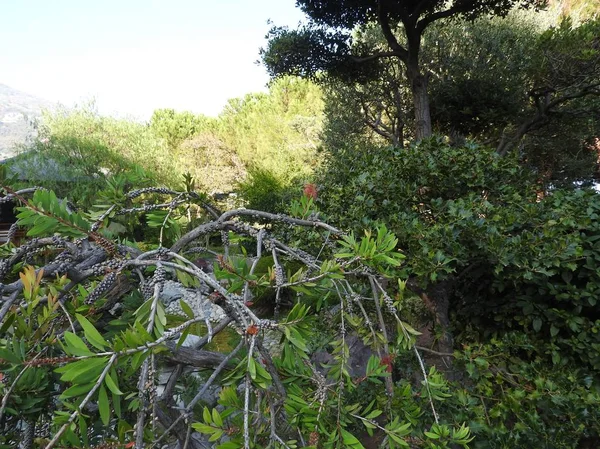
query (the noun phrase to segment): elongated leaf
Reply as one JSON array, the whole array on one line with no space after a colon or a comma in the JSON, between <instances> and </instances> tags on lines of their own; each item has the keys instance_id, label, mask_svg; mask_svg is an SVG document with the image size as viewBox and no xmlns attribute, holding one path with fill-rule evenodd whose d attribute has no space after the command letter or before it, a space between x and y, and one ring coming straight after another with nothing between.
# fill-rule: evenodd
<instances>
[{"instance_id":1,"label":"elongated leaf","mask_svg":"<svg viewBox=\"0 0 600 449\"><path fill-rule=\"evenodd\" d=\"M79 421L79 425L80 433L82 441L85 446L89 446L88 433L88 428L87 423L84 417L85 416L80 415L78 421Z\"/></svg>"},{"instance_id":2,"label":"elongated leaf","mask_svg":"<svg viewBox=\"0 0 600 449\"><path fill-rule=\"evenodd\" d=\"M101 357L99 358L93 358L77 361L66 365L55 370L56 373L62 373L61 380L67 382L72 382L78 384L84 384L96 380L100 375L109 360L105 357Z\"/></svg>"},{"instance_id":3,"label":"elongated leaf","mask_svg":"<svg viewBox=\"0 0 600 449\"><path fill-rule=\"evenodd\" d=\"M106 390L102 384L99 389L98 402L99 411L102 422L106 427L109 423L110 419L110 406Z\"/></svg>"},{"instance_id":4,"label":"elongated leaf","mask_svg":"<svg viewBox=\"0 0 600 449\"><path fill-rule=\"evenodd\" d=\"M221 427L223 426L223 421L219 413L215 407L212 411L212 417L213 421L216 426Z\"/></svg>"},{"instance_id":5,"label":"elongated leaf","mask_svg":"<svg viewBox=\"0 0 600 449\"><path fill-rule=\"evenodd\" d=\"M194 314L191 308L184 300L180 300L179 303L182 310L190 320L194 318Z\"/></svg>"},{"instance_id":6,"label":"elongated leaf","mask_svg":"<svg viewBox=\"0 0 600 449\"><path fill-rule=\"evenodd\" d=\"M253 381L254 380L256 379L256 363L254 359L252 358L250 358L248 365L249 372L251 377Z\"/></svg>"},{"instance_id":7,"label":"elongated leaf","mask_svg":"<svg viewBox=\"0 0 600 449\"><path fill-rule=\"evenodd\" d=\"M6 349L2 348L0 348L0 359L3 359L13 364L20 364L21 362L17 355Z\"/></svg>"},{"instance_id":8,"label":"elongated leaf","mask_svg":"<svg viewBox=\"0 0 600 449\"><path fill-rule=\"evenodd\" d=\"M212 424L212 421L211 414L208 408L205 406L203 409L203 419L206 424Z\"/></svg>"},{"instance_id":9,"label":"elongated leaf","mask_svg":"<svg viewBox=\"0 0 600 449\"><path fill-rule=\"evenodd\" d=\"M112 396L114 412L117 417L120 418L122 417L121 406L121 396L117 395L116 396L113 392Z\"/></svg>"},{"instance_id":10,"label":"elongated leaf","mask_svg":"<svg viewBox=\"0 0 600 449\"><path fill-rule=\"evenodd\" d=\"M89 349L82 339L77 335L70 332L66 331L64 335L66 346L65 350L72 355L77 356L88 356L94 354Z\"/></svg>"},{"instance_id":11,"label":"elongated leaf","mask_svg":"<svg viewBox=\"0 0 600 449\"><path fill-rule=\"evenodd\" d=\"M68 388L60 395L60 399L66 399L71 397L82 396L88 393L92 389L96 382L91 382L86 384L74 385Z\"/></svg>"},{"instance_id":12,"label":"elongated leaf","mask_svg":"<svg viewBox=\"0 0 600 449\"><path fill-rule=\"evenodd\" d=\"M108 343L96 329L89 320L88 320L80 314L76 314L76 318L82 327L84 331L85 336L89 343L98 349L103 350L110 346Z\"/></svg>"},{"instance_id":13,"label":"elongated leaf","mask_svg":"<svg viewBox=\"0 0 600 449\"><path fill-rule=\"evenodd\" d=\"M116 395L121 395L123 394L120 390L118 386L118 380L115 374L114 377L112 371L105 378L105 382L107 386L112 393Z\"/></svg>"},{"instance_id":14,"label":"elongated leaf","mask_svg":"<svg viewBox=\"0 0 600 449\"><path fill-rule=\"evenodd\" d=\"M352 448L359 449L365 449L364 447L356 437L349 432L342 428L341 430L341 434L345 445Z\"/></svg>"}]
</instances>

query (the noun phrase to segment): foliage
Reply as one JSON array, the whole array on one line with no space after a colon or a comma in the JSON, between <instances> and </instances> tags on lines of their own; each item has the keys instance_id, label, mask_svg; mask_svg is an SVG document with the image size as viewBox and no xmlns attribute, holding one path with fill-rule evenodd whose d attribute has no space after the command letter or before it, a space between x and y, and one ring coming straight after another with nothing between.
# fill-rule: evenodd
<instances>
[{"instance_id":1,"label":"foliage","mask_svg":"<svg viewBox=\"0 0 600 449\"><path fill-rule=\"evenodd\" d=\"M582 187L593 180L598 147L598 20L564 20L547 27L548 16L513 14L500 21L512 6L537 6L535 1L434 1L427 2L299 1L312 22L296 31L274 28L262 57L273 74L289 73L318 80L320 86L298 78L275 79L267 92L232 100L217 119L169 110L157 110L147 125L100 117L91 109L64 111L48 117L29 153L14 161L2 202L18 201L18 224L28 235L17 242L13 225L0 252L0 447L153 447L165 444L196 448L341 448L345 447L502 448L540 447L586 449L600 446L600 318L597 299L600 293L600 194ZM220 213L196 187L210 193L238 189L248 208ZM428 91L434 125L451 138L429 138L419 121L428 115ZM59 194L39 188L17 190L24 180L59 189ZM496 150L469 142L465 137L501 142ZM317 167L317 182L304 185L303 196L295 197ZM406 117L416 112L414 132ZM216 308L224 319L211 321ZM442 21L463 16L471 21ZM185 171L183 188L175 187ZM169 371L169 383L159 381Z\"/></svg>"},{"instance_id":2,"label":"foliage","mask_svg":"<svg viewBox=\"0 0 600 449\"><path fill-rule=\"evenodd\" d=\"M429 70L433 75L431 79L432 115L439 131L445 134L452 133L479 139L497 141L504 128L519 121L528 107L527 91L531 84L527 74L535 54L536 39L544 29L547 14L540 13L532 14L514 12L505 18L485 18L470 22L465 21L433 26L428 29L423 47L423 57Z\"/></svg>"},{"instance_id":3,"label":"foliage","mask_svg":"<svg viewBox=\"0 0 600 449\"><path fill-rule=\"evenodd\" d=\"M429 87L431 94L431 113L434 130L450 137L454 145L461 145L467 137L495 145L501 154L516 148L523 153L527 162L546 182L563 185L575 181L591 182L597 175L598 167L595 139L598 135L597 86L597 60L595 22L589 21L575 25L570 21L556 22L553 13L514 13L505 18L491 18L430 25L424 33L421 54L424 69L429 73ZM326 122L323 140L328 150L349 145L382 145L386 143L401 147L413 137L408 118L412 112L410 81L394 61L380 61L376 77L364 82L327 81L326 96ZM354 32L354 40L370 47L385 50L385 38L376 26L368 26Z\"/></svg>"},{"instance_id":4,"label":"foliage","mask_svg":"<svg viewBox=\"0 0 600 449\"><path fill-rule=\"evenodd\" d=\"M245 202L248 208L266 211L276 213L281 212L285 212L290 199L294 196L294 188L285 184L276 176L267 170L256 167L252 168L248 171L248 176L245 180L238 184L238 189L240 196Z\"/></svg>"},{"instance_id":5,"label":"foliage","mask_svg":"<svg viewBox=\"0 0 600 449\"><path fill-rule=\"evenodd\" d=\"M235 150L227 146L213 133L202 133L181 143L174 153L178 173L190 173L196 180L199 189L209 193L228 193L235 190L239 181L246 178L246 168Z\"/></svg>"},{"instance_id":6,"label":"foliage","mask_svg":"<svg viewBox=\"0 0 600 449\"><path fill-rule=\"evenodd\" d=\"M250 94L243 98L230 100L219 118L219 135L225 144L234 149L246 166L268 171L286 185L294 178L310 175L317 164L316 149L320 142L319 137L322 120L322 100L319 88L310 82L290 77L272 82L268 94Z\"/></svg>"},{"instance_id":7,"label":"foliage","mask_svg":"<svg viewBox=\"0 0 600 449\"><path fill-rule=\"evenodd\" d=\"M423 73L420 52L425 31L433 23L449 18L463 18L474 19L483 15L504 16L514 7L538 8L544 5L545 1L531 0L458 0L449 2L440 0L420 1L396 1L380 2L372 0L355 1L301 0L296 3L309 18L309 23L297 30L275 27L270 31L268 47L262 50L262 60L272 76L290 74L313 78L324 75L347 82L352 81L363 83L369 79L377 79L378 74L377 65L382 61L389 60L393 63L401 63L405 68L414 107L414 136L418 139L431 137L432 131L428 92L428 75ZM361 39L360 33L354 34L356 30L373 24L381 33L385 44L373 46ZM395 33L398 29L403 36L399 39Z\"/></svg>"},{"instance_id":8,"label":"foliage","mask_svg":"<svg viewBox=\"0 0 600 449\"><path fill-rule=\"evenodd\" d=\"M408 262L412 273L434 281L467 265L483 249L479 240L492 238L483 217L504 213L507 205L535 202L535 187L527 170L520 167L518 160L500 157L491 150L471 144L461 148L451 147L439 139L432 139L403 149L391 147L379 148L375 151L362 151L352 148L331 155L328 166L319 176L323 208L330 218L346 227L371 226L375 223L385 222L400 239L400 247L411 256ZM351 153L355 163L350 165L345 162Z\"/></svg>"},{"instance_id":9,"label":"foliage","mask_svg":"<svg viewBox=\"0 0 600 449\"><path fill-rule=\"evenodd\" d=\"M245 169L249 168L255 173L269 173L285 188L296 178L309 176L317 164L316 148L319 144L322 119L322 104L320 88L310 82L290 77L272 82L267 93L249 94L242 98L231 99L218 118L214 119L185 112L179 113L172 110L156 110L149 127L158 136L167 140L179 173L190 172L202 188L213 192L231 192L238 182L245 178Z\"/></svg>"},{"instance_id":10,"label":"foliage","mask_svg":"<svg viewBox=\"0 0 600 449\"><path fill-rule=\"evenodd\" d=\"M551 2L551 5L559 10L560 14L565 17L570 17L576 20L585 20L596 17L597 18L600 14L600 6L594 0L563 0L561 1L555 1Z\"/></svg>"},{"instance_id":11,"label":"foliage","mask_svg":"<svg viewBox=\"0 0 600 449\"><path fill-rule=\"evenodd\" d=\"M395 386L390 375L391 359L414 349L416 331L399 317L395 304L379 284L381 275L395 277L404 257L396 251L397 240L384 226L358 240L320 221L244 210L232 211L187 230L168 250L162 237L172 215L195 205L211 210L201 196L189 190L179 192L161 188L148 188L125 192L113 206L99 205L98 212L70 214L53 193L39 189L22 206L19 223L29 228L31 239L2 247L3 306L0 311L0 365L2 369L1 441L4 445L85 447L105 444L142 447L165 440L202 448L202 435L222 448L282 446L364 447L357 435L364 433L382 439L389 448L406 447L415 442L430 448L468 447L471 438L469 429L449 416L438 414L435 409L451 396L445 379L433 367L419 382L405 381ZM316 256L276 239L262 226L252 226L235 218L247 215L318 233L323 242L335 235L340 243ZM145 253L135 245L111 239L108 230L114 217L139 214L156 215L160 232L157 240L145 242ZM160 297L167 280L208 295L208 302L218 304L226 317L221 324L212 323L183 299L179 302L182 315L171 315ZM174 387L160 395L156 389L158 375L168 361L203 368L210 376L204 377L192 399L179 393L178 386L187 384L180 372L169 382ZM324 367L313 361L308 342L318 337L313 324L319 315L309 305L321 301L321 313L331 314L337 324L328 328L327 348L333 360ZM213 276L201 270L188 258L197 242L215 235L222 238ZM348 340L354 332L373 351L362 375L351 374ZM230 322L241 337L237 346L222 353L200 349ZM252 307L251 295L266 288L275 292L275 316L258 319ZM297 295L295 304L284 316L279 315L280 292L289 289ZM220 408L201 402L202 395L218 378ZM202 343L191 347L184 343L198 323L205 323ZM370 401L348 401L359 384L370 385ZM397 343L385 341L386 319L398 327ZM383 309L374 314L361 297L377 298ZM255 271L264 251L272 264L266 272ZM170 413L173 401L183 401L181 412ZM29 191L10 193L22 201ZM273 332L275 343L266 343ZM38 440L31 438L38 428Z\"/></svg>"},{"instance_id":12,"label":"foliage","mask_svg":"<svg viewBox=\"0 0 600 449\"><path fill-rule=\"evenodd\" d=\"M501 337L493 338L486 344L467 344L458 355L457 365L467 373L467 388L457 394L458 402L464 408L456 410L457 418L469 422L474 435L473 448L543 447L562 448L591 448L597 445L600 430L597 404L600 398L596 379L579 368L557 369L549 364L532 349L538 346L526 333L512 332ZM465 409L469 409L468 416L463 414Z\"/></svg>"},{"instance_id":13,"label":"foliage","mask_svg":"<svg viewBox=\"0 0 600 449\"><path fill-rule=\"evenodd\" d=\"M544 174L557 184L570 182L573 178L572 172L578 168L576 164L585 164L578 178L588 181L594 177L593 169L597 169L597 152L593 144L600 130L600 124L598 120L600 88L600 54L597 37L600 26L600 20L590 20L575 26L570 19L563 19L559 25L551 28L540 35L533 51L532 63L528 71L531 87L528 93L531 105L527 113L530 116L523 121L512 140L508 139L498 149L502 152L509 148L511 143L518 142L528 133L531 137L525 141L525 154L550 172ZM559 154L557 158L547 147L549 143Z\"/></svg>"},{"instance_id":14,"label":"foliage","mask_svg":"<svg viewBox=\"0 0 600 449\"><path fill-rule=\"evenodd\" d=\"M529 334L528 338L534 342L540 357L544 357L558 367L573 363L586 369L599 370L600 359L595 351L589 351L600 344L598 328L600 324L596 298L600 284L597 267L600 260L600 254L597 242L600 238L600 229L596 221L600 208L600 199L597 192L585 190L571 191L556 191L540 202L527 207L527 214L531 216L526 225L514 227L513 236L492 248L497 250L496 263L493 273L479 273L480 279L489 279L489 294L486 307L495 307L499 319L490 321L473 294L466 289L461 294L463 300L461 306L468 307L473 320L469 325L475 327L480 323L485 327L486 331L518 329Z\"/></svg>"},{"instance_id":15,"label":"foliage","mask_svg":"<svg viewBox=\"0 0 600 449\"><path fill-rule=\"evenodd\" d=\"M188 111L178 112L172 109L159 109L154 111L149 123L149 127L155 135L164 139L172 150L176 149L183 141L190 139L203 132L209 129L214 122L208 117L195 115Z\"/></svg>"},{"instance_id":16,"label":"foliage","mask_svg":"<svg viewBox=\"0 0 600 449\"><path fill-rule=\"evenodd\" d=\"M342 76L342 70L335 71L338 66L348 67L352 62L352 56L365 57L369 49L359 45L353 47L351 39L353 30L370 23L378 23L386 34L387 27L393 30L403 23L406 28L406 34L416 33L420 34L429 25L437 20L453 16L464 16L472 19L480 15L489 14L505 15L518 2L482 1L477 0L457 1L448 4L435 0L423 4L417 1L403 2L394 1L381 5L371 0L338 2L326 1L299 1L298 5L311 20L311 24L296 31L291 31L285 28L273 28L269 45L263 52L263 61L274 76L286 73L308 77L312 77L323 71ZM404 61L408 55L382 54L378 57L398 56ZM524 6L540 6L535 2L519 2ZM390 48L391 52L403 53L394 48ZM340 30L336 32L326 32L325 29ZM296 54L291 50L299 50Z\"/></svg>"},{"instance_id":17,"label":"foliage","mask_svg":"<svg viewBox=\"0 0 600 449\"><path fill-rule=\"evenodd\" d=\"M89 106L74 110L64 110L53 114L47 113L43 118L40 138L42 145L40 153L56 159L61 169L69 170L76 167L81 175L87 177L102 177L103 172L114 174L125 173L138 165L151 176L163 182L175 179L171 173L168 152L154 137L152 133L146 126L127 120L122 120L101 116Z\"/></svg>"},{"instance_id":18,"label":"foliage","mask_svg":"<svg viewBox=\"0 0 600 449\"><path fill-rule=\"evenodd\" d=\"M378 78L361 83L330 80L324 85L325 119L323 134L323 147L329 151L337 148L354 144L361 147L374 145L379 146L387 143L397 146L402 146L412 136L411 131L407 126L407 118L412 110L410 95L406 81L401 69L394 64L381 64Z\"/></svg>"},{"instance_id":19,"label":"foliage","mask_svg":"<svg viewBox=\"0 0 600 449\"><path fill-rule=\"evenodd\" d=\"M477 412L485 421L459 414L473 430L480 447L526 447L534 441L552 441L551 447L584 447L585 441L598 442L597 415L590 410L598 399L598 356L600 319L596 299L600 286L598 275L600 230L597 223L600 196L596 191L576 188L544 190L515 158L501 157L493 151L471 144L458 149L435 139L402 149L387 147L361 152L351 147L354 165L345 164L348 152L333 153L320 177L319 203L331 220L341 222L347 229L384 223L395 233L406 258L403 267L407 290L419 295L435 316L436 325L442 333L452 329L453 347L472 347L472 353L463 350L455 354L459 361L455 367L464 369L471 380L460 384L466 396L457 395L459 404L482 408ZM527 396L532 403L532 408L521 406Z\"/></svg>"}]
</instances>

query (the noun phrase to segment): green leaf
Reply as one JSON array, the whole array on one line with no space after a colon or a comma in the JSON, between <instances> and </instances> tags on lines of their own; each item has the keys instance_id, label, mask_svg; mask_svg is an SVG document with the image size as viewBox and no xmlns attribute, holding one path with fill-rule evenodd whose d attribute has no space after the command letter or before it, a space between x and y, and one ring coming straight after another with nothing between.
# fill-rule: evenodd
<instances>
[{"instance_id":1,"label":"green leaf","mask_svg":"<svg viewBox=\"0 0 600 449\"><path fill-rule=\"evenodd\" d=\"M122 414L121 409L121 396L113 394L112 395L113 407L115 414L118 418L121 418Z\"/></svg>"},{"instance_id":2,"label":"green leaf","mask_svg":"<svg viewBox=\"0 0 600 449\"><path fill-rule=\"evenodd\" d=\"M188 326L182 333L180 337L177 342L176 346L177 350L185 341L191 330L192 326Z\"/></svg>"},{"instance_id":3,"label":"green leaf","mask_svg":"<svg viewBox=\"0 0 600 449\"><path fill-rule=\"evenodd\" d=\"M382 414L382 411L380 410L374 410L365 417L368 419L373 419L377 417Z\"/></svg>"},{"instance_id":4,"label":"green leaf","mask_svg":"<svg viewBox=\"0 0 600 449\"><path fill-rule=\"evenodd\" d=\"M435 439L439 439L440 437L441 436L437 434L432 432L425 431L424 433L428 438Z\"/></svg>"},{"instance_id":5,"label":"green leaf","mask_svg":"<svg viewBox=\"0 0 600 449\"><path fill-rule=\"evenodd\" d=\"M8 350L3 348L0 348L0 359L3 359L13 364L21 364L22 362L15 354Z\"/></svg>"},{"instance_id":6,"label":"green leaf","mask_svg":"<svg viewBox=\"0 0 600 449\"><path fill-rule=\"evenodd\" d=\"M387 434L391 439L403 447L407 447L406 448L410 447L408 443L400 437L392 432L391 432Z\"/></svg>"},{"instance_id":7,"label":"green leaf","mask_svg":"<svg viewBox=\"0 0 600 449\"><path fill-rule=\"evenodd\" d=\"M98 349L103 350L110 346L108 343L88 320L80 314L76 314L76 318L82 327L84 331L85 336L89 343Z\"/></svg>"},{"instance_id":8,"label":"green leaf","mask_svg":"<svg viewBox=\"0 0 600 449\"><path fill-rule=\"evenodd\" d=\"M364 447L356 437L349 432L342 428L341 430L341 434L345 445L357 449L365 449Z\"/></svg>"},{"instance_id":9,"label":"green leaf","mask_svg":"<svg viewBox=\"0 0 600 449\"><path fill-rule=\"evenodd\" d=\"M60 396L60 400L66 399L72 397L82 396L88 393L92 389L95 384L95 382L84 384L77 384L70 387L65 390Z\"/></svg>"},{"instance_id":10,"label":"green leaf","mask_svg":"<svg viewBox=\"0 0 600 449\"><path fill-rule=\"evenodd\" d=\"M250 358L248 364L248 369L251 377L253 381L254 380L256 379L256 363L254 359L252 358Z\"/></svg>"},{"instance_id":11,"label":"green leaf","mask_svg":"<svg viewBox=\"0 0 600 449\"><path fill-rule=\"evenodd\" d=\"M67 331L64 333L64 337L66 345L66 351L72 355L77 356L88 356L93 354L81 338L72 332Z\"/></svg>"},{"instance_id":12,"label":"green leaf","mask_svg":"<svg viewBox=\"0 0 600 449\"><path fill-rule=\"evenodd\" d=\"M183 300L180 300L179 303L182 310L190 320L194 318L194 314L192 310L188 304Z\"/></svg>"},{"instance_id":13,"label":"green leaf","mask_svg":"<svg viewBox=\"0 0 600 449\"><path fill-rule=\"evenodd\" d=\"M239 449L243 447L243 446L241 443L233 441L230 441L217 446L217 449Z\"/></svg>"},{"instance_id":14,"label":"green leaf","mask_svg":"<svg viewBox=\"0 0 600 449\"><path fill-rule=\"evenodd\" d=\"M158 322L155 324L161 324L162 326L166 326L167 322L167 321L163 304L159 301L157 304L156 311L156 317L158 318Z\"/></svg>"},{"instance_id":15,"label":"green leaf","mask_svg":"<svg viewBox=\"0 0 600 449\"><path fill-rule=\"evenodd\" d=\"M88 428L87 423L84 417L85 416L80 415L78 420L79 422L79 428L82 441L85 446L89 446L88 433Z\"/></svg>"},{"instance_id":16,"label":"green leaf","mask_svg":"<svg viewBox=\"0 0 600 449\"><path fill-rule=\"evenodd\" d=\"M296 329L295 327L289 327L289 332L285 332L288 328L284 328L284 331L288 339L292 344L301 350L305 352L308 350L305 341Z\"/></svg>"},{"instance_id":17,"label":"green leaf","mask_svg":"<svg viewBox=\"0 0 600 449\"><path fill-rule=\"evenodd\" d=\"M73 362L56 369L55 372L62 374L61 380L67 382L72 382L76 384L83 384L94 381L98 378L106 365L108 361L107 357L101 357L97 358L90 358Z\"/></svg>"},{"instance_id":18,"label":"green leaf","mask_svg":"<svg viewBox=\"0 0 600 449\"><path fill-rule=\"evenodd\" d=\"M210 426L203 423L194 423L193 422L192 427L193 428L199 432L205 434L213 434L215 430L214 428Z\"/></svg>"},{"instance_id":19,"label":"green leaf","mask_svg":"<svg viewBox=\"0 0 600 449\"><path fill-rule=\"evenodd\" d=\"M203 410L203 419L206 424L212 424L211 414L210 413L209 409L205 406Z\"/></svg>"},{"instance_id":20,"label":"green leaf","mask_svg":"<svg viewBox=\"0 0 600 449\"><path fill-rule=\"evenodd\" d=\"M98 404L100 416L103 423L106 427L109 423L110 419L110 407L108 398L106 390L102 384L99 389L98 400Z\"/></svg>"},{"instance_id":21,"label":"green leaf","mask_svg":"<svg viewBox=\"0 0 600 449\"><path fill-rule=\"evenodd\" d=\"M218 427L222 427L223 425L223 421L219 413L215 407L212 411L212 417L214 424L218 426Z\"/></svg>"},{"instance_id":22,"label":"green leaf","mask_svg":"<svg viewBox=\"0 0 600 449\"><path fill-rule=\"evenodd\" d=\"M123 394L118 387L118 381L116 377L116 375L114 379L110 372L105 378L105 382L107 386L112 393L116 395L121 395Z\"/></svg>"},{"instance_id":23,"label":"green leaf","mask_svg":"<svg viewBox=\"0 0 600 449\"><path fill-rule=\"evenodd\" d=\"M219 429L217 429L209 439L209 442L213 442L218 440L219 439L220 439L224 432L223 430Z\"/></svg>"}]
</instances>

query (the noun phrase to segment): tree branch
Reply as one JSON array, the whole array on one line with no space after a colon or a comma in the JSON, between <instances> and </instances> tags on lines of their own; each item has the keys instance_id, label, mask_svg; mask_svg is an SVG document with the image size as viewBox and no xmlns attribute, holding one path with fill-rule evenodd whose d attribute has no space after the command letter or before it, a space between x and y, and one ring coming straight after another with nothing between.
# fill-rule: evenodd
<instances>
[{"instance_id":1,"label":"tree branch","mask_svg":"<svg viewBox=\"0 0 600 449\"><path fill-rule=\"evenodd\" d=\"M416 31L421 35L427 27L432 23L438 20L449 17L464 11L461 7L454 6L446 10L440 11L430 14L419 20L416 26Z\"/></svg>"},{"instance_id":2,"label":"tree branch","mask_svg":"<svg viewBox=\"0 0 600 449\"><path fill-rule=\"evenodd\" d=\"M361 63L362 63L378 59L392 57L400 57L399 53L395 51L391 51L389 52L380 52L372 54L372 55L360 57L351 56L351 58L354 62Z\"/></svg>"},{"instance_id":3,"label":"tree branch","mask_svg":"<svg viewBox=\"0 0 600 449\"><path fill-rule=\"evenodd\" d=\"M584 86L579 90L569 94L565 94L550 101L551 90L547 89L538 89L529 93L530 97L535 105L536 113L533 117L521 124L516 133L511 137L503 136L496 149L497 153L502 156L506 155L512 147L522 140L524 136L533 130L536 130L550 123L550 119L549 114L558 107L572 100L585 97L591 95L600 95L600 83L595 83L590 85Z\"/></svg>"},{"instance_id":4,"label":"tree branch","mask_svg":"<svg viewBox=\"0 0 600 449\"><path fill-rule=\"evenodd\" d=\"M398 41L393 32L390 25L388 18L383 10L383 2L379 0L377 8L377 15L378 21L380 25L385 38L388 44L392 50L394 56L396 56L400 59L405 63L408 63L409 54L408 50L403 47Z\"/></svg>"}]
</instances>

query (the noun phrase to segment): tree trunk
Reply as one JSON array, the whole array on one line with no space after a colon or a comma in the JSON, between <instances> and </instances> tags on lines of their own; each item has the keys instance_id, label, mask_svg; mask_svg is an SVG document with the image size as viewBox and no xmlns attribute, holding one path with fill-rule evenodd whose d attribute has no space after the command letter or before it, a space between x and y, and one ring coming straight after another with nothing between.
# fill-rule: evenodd
<instances>
[{"instance_id":1,"label":"tree trunk","mask_svg":"<svg viewBox=\"0 0 600 449\"><path fill-rule=\"evenodd\" d=\"M411 83L411 87L415 112L415 139L418 141L431 136L432 134L432 127L430 109L428 90L428 76L422 74L417 70L409 70L408 73L409 79Z\"/></svg>"},{"instance_id":2,"label":"tree trunk","mask_svg":"<svg viewBox=\"0 0 600 449\"><path fill-rule=\"evenodd\" d=\"M434 315L436 323L442 331L442 335L438 342L438 348L440 352L448 353L452 353L454 344L453 337L450 330L449 307L451 286L451 281L442 281L428 288L426 292L422 293L421 296L427 307L431 310Z\"/></svg>"},{"instance_id":3,"label":"tree trunk","mask_svg":"<svg viewBox=\"0 0 600 449\"><path fill-rule=\"evenodd\" d=\"M434 298L436 322L442 331L442 335L438 343L438 345L440 352L452 353L454 349L454 340L450 328L449 309L450 297L450 286L445 282L441 282L434 287L432 293Z\"/></svg>"},{"instance_id":4,"label":"tree trunk","mask_svg":"<svg viewBox=\"0 0 600 449\"><path fill-rule=\"evenodd\" d=\"M425 289L419 287L415 279L409 279L407 285L409 289L421 297L426 307L430 310L434 317L436 324L443 333L437 343L437 347L438 351L448 355L443 357L443 361L449 369L452 365L452 357L449 355L453 353L454 347L454 340L450 328L449 310L450 302L450 297L453 289L454 279L444 280L432 285Z\"/></svg>"}]
</instances>

